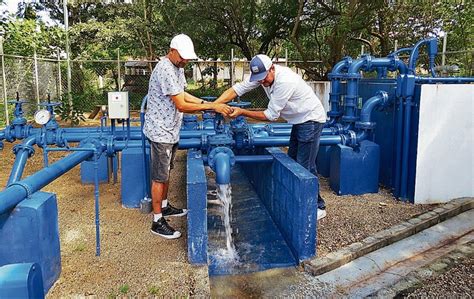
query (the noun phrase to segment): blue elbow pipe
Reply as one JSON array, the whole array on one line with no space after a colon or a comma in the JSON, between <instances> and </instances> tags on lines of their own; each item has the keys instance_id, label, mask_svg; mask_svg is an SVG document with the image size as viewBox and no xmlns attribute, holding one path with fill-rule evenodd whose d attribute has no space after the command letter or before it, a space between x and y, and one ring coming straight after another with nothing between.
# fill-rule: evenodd
<instances>
[{"instance_id":1,"label":"blue elbow pipe","mask_svg":"<svg viewBox=\"0 0 474 299\"><path fill-rule=\"evenodd\" d=\"M36 143L36 138L32 136L24 140L22 144L18 145L19 149L15 149L16 153L16 158L11 171L7 186L21 179L27 160L27 159L33 155L34 151L33 147Z\"/></svg>"},{"instance_id":2,"label":"blue elbow pipe","mask_svg":"<svg viewBox=\"0 0 474 299\"><path fill-rule=\"evenodd\" d=\"M0 193L0 215L10 210L27 197L40 190L45 186L80 163L90 158L94 155L95 147L90 144L83 147L85 149L90 149L90 151L81 151L75 152L51 165L20 181L11 184Z\"/></svg>"},{"instance_id":3,"label":"blue elbow pipe","mask_svg":"<svg viewBox=\"0 0 474 299\"><path fill-rule=\"evenodd\" d=\"M394 56L394 55L398 56L403 52L410 52L414 49L411 47L407 47L405 48L401 48L389 54L388 56Z\"/></svg>"},{"instance_id":4,"label":"blue elbow pipe","mask_svg":"<svg viewBox=\"0 0 474 299\"><path fill-rule=\"evenodd\" d=\"M216 183L219 184L229 184L230 182L231 164L230 160L230 156L226 153L222 152L223 153L217 153L214 158L214 167L213 169L216 174Z\"/></svg>"},{"instance_id":5,"label":"blue elbow pipe","mask_svg":"<svg viewBox=\"0 0 474 299\"><path fill-rule=\"evenodd\" d=\"M434 77L434 60L437 53L437 39L435 38L428 38L430 39L425 39L418 42L414 46L409 59L408 68L411 74L416 74L415 70L416 64L419 54L419 49L422 45L427 44L428 48L428 52L430 68L431 72Z\"/></svg>"},{"instance_id":6,"label":"blue elbow pipe","mask_svg":"<svg viewBox=\"0 0 474 299\"><path fill-rule=\"evenodd\" d=\"M376 95L367 100L364 104L361 110L360 117L360 122L365 123L369 123L371 120L371 114L374 108L379 105L387 101L388 101L388 94L384 91L379 91Z\"/></svg>"}]
</instances>

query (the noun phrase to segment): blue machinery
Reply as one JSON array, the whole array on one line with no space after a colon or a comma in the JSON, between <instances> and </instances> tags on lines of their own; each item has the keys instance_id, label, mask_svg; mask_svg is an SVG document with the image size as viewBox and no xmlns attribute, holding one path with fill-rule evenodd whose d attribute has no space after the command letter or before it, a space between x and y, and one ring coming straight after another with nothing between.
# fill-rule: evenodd
<instances>
[{"instance_id":1,"label":"blue machinery","mask_svg":"<svg viewBox=\"0 0 474 299\"><path fill-rule=\"evenodd\" d=\"M253 271L280 266L293 265L316 254L316 208L316 195L319 191L317 178L304 169L276 147L288 145L291 124L250 124L241 116L226 125L222 116L211 113L204 113L201 121L194 115L185 115L178 148L188 150L187 172L188 216L188 256L192 263L210 263L210 271L215 274L227 273L225 269L213 264L214 260L207 251L212 233L211 223L216 224L216 219L207 214L207 181L203 166L208 165L216 174L216 182L223 185L233 181L234 195L237 199L239 181L245 177L254 185L255 193L233 203L237 215L244 215L239 235L248 242L273 247L264 255L249 255L254 264ZM105 117L101 121L101 126L92 128L61 128L54 118L54 103L42 103L49 117L41 128L35 128L26 122L22 108L24 102L16 98L13 123L0 131L0 150L5 142L23 141L13 146L16 157L6 188L0 194L0 289L8 294L27 294L32 297L39 287L46 293L59 276L61 270L56 198L54 194L39 191L45 186L75 166L81 163L81 178L84 183L95 183L96 229L96 254L100 256L99 183L117 175L119 151L121 154L121 172L128 174L148 173L148 145L141 132L141 127L131 127L128 119L118 127L113 119L109 127ZM437 49L436 39L427 39L419 42L412 48L401 49L384 58L376 58L367 55L355 60L347 57L335 65L329 76L331 81L329 121L323 131L317 163L320 174L329 178L331 188L339 195L377 192L380 183L391 189L396 197L404 201L412 201L414 195L416 151L420 90L422 84L471 83L474 78L438 78L434 72L434 59ZM125 207L138 208L142 199L149 197L150 186L148 176L129 175L121 177L121 202ZM35 146L43 149L44 169L26 178L21 178L27 161L35 152ZM421 46L426 48L429 59L430 78L416 76L415 68ZM50 164L47 157L50 151L66 151L71 153L57 162ZM401 51L411 53L407 65L397 57ZM361 72L377 72L377 79L362 79ZM250 233L245 228L245 223L253 223L254 232ZM397 73L396 79L387 78L388 71ZM146 97L142 105L141 120L143 124ZM248 103L233 103L245 107Z\"/></svg>"}]
</instances>

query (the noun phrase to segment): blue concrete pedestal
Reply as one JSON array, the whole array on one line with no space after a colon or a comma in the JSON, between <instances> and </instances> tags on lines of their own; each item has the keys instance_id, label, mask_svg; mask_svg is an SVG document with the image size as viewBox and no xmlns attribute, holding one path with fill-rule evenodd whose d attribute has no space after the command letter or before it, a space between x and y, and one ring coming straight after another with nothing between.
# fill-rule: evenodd
<instances>
[{"instance_id":1,"label":"blue concrete pedestal","mask_svg":"<svg viewBox=\"0 0 474 299\"><path fill-rule=\"evenodd\" d=\"M316 162L317 166L317 170L318 174L326 178L330 176L330 160L331 146L320 146L319 149Z\"/></svg>"},{"instance_id":2,"label":"blue concrete pedestal","mask_svg":"<svg viewBox=\"0 0 474 299\"><path fill-rule=\"evenodd\" d=\"M55 194L43 192L36 192L29 198L22 201L8 214L0 215L0 266L18 263L38 263L42 271L44 290L45 295L59 277L61 269L60 244L59 240L58 217L57 203Z\"/></svg>"},{"instance_id":3,"label":"blue concrete pedestal","mask_svg":"<svg viewBox=\"0 0 474 299\"><path fill-rule=\"evenodd\" d=\"M334 146L331 152L330 171L330 188L339 195L358 195L368 193L378 193L378 187L379 168L380 158L380 149L378 145L369 141L362 141L359 148L354 150L350 147L341 145Z\"/></svg>"},{"instance_id":4,"label":"blue concrete pedestal","mask_svg":"<svg viewBox=\"0 0 474 299\"><path fill-rule=\"evenodd\" d=\"M83 161L85 162L81 162L80 170L81 176L81 182L84 184L93 184L94 182L94 174L95 170L93 161ZM98 161L98 171L99 183L109 182L108 181L108 159L105 155L101 155Z\"/></svg>"},{"instance_id":5,"label":"blue concrete pedestal","mask_svg":"<svg viewBox=\"0 0 474 299\"><path fill-rule=\"evenodd\" d=\"M188 255L189 261L193 264L207 264L208 260L207 249L208 244L207 221L207 180L204 166L200 151L193 150L189 150L187 157L187 201L188 213L187 217L188 225Z\"/></svg>"},{"instance_id":6,"label":"blue concrete pedestal","mask_svg":"<svg viewBox=\"0 0 474 299\"><path fill-rule=\"evenodd\" d=\"M21 298L44 298L44 290L41 267L36 263L20 263L18 264L11 264L0 267L0 299Z\"/></svg>"},{"instance_id":7,"label":"blue concrete pedestal","mask_svg":"<svg viewBox=\"0 0 474 299\"><path fill-rule=\"evenodd\" d=\"M143 161L143 150L140 148L127 148L122 151L121 162L122 160L121 169L121 197L122 205L127 208L140 208L140 201L145 197L144 190L146 176ZM148 148L146 152L147 156L147 160L150 160Z\"/></svg>"}]
</instances>

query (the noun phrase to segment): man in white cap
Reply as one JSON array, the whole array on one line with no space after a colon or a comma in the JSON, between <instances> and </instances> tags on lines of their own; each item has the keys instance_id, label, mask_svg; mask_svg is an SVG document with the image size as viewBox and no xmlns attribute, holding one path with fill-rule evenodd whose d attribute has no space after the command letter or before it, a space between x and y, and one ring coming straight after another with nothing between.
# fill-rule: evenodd
<instances>
[{"instance_id":1,"label":"man in white cap","mask_svg":"<svg viewBox=\"0 0 474 299\"><path fill-rule=\"evenodd\" d=\"M265 121L276 121L280 116L292 125L288 155L315 175L317 175L316 158L319 148L320 138L326 119L326 113L321 102L312 89L301 77L289 68L273 64L268 56L260 54L253 57L250 63L251 74L250 78L234 85L223 93L215 102L220 103L225 103L258 87L262 86L270 101L266 110L262 111L252 111L240 108L234 108L231 117L242 115L255 119ZM317 218L320 219L326 216L325 203L319 193Z\"/></svg>"},{"instance_id":2,"label":"man in white cap","mask_svg":"<svg viewBox=\"0 0 474 299\"><path fill-rule=\"evenodd\" d=\"M168 203L168 192L170 171L173 167L175 153L178 147L179 133L182 122L183 112L190 113L206 110L212 110L227 115L232 112L232 108L224 104L210 103L195 97L184 91L186 82L183 69L189 60L197 59L192 41L186 34L178 34L171 40L170 49L167 55L161 59L154 69L151 75L149 85L147 107L143 132L150 141L151 153L151 176L152 184L151 189L153 213L152 233L168 239L180 238L181 233L170 226L164 217L169 216L185 216L188 210L175 208Z\"/></svg>"}]
</instances>

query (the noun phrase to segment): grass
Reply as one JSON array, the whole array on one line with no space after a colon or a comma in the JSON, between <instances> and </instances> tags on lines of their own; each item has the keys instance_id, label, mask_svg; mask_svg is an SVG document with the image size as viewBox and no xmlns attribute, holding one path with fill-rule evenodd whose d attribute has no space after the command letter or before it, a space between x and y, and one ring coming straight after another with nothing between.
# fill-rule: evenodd
<instances>
[{"instance_id":1,"label":"grass","mask_svg":"<svg viewBox=\"0 0 474 299\"><path fill-rule=\"evenodd\" d=\"M129 285L127 284L125 284L119 287L119 292L122 294L127 294L130 289Z\"/></svg>"}]
</instances>

